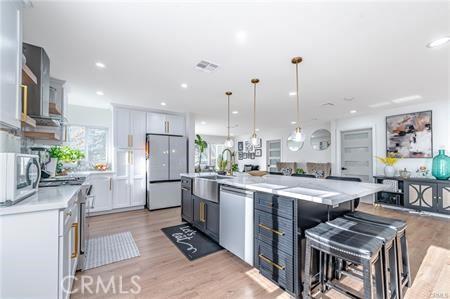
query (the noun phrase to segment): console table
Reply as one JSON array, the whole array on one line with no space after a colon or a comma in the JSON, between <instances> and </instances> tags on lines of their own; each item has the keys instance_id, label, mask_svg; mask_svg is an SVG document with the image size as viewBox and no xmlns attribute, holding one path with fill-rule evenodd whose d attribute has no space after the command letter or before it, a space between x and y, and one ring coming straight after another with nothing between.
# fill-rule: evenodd
<instances>
[{"instance_id":1,"label":"console table","mask_svg":"<svg viewBox=\"0 0 450 299\"><path fill-rule=\"evenodd\" d=\"M375 201L377 203L403 207L415 210L439 213L450 214L450 180L439 180L431 178L412 177L407 179L399 177L374 176L375 182L381 184L390 182L393 186L392 190L388 191L384 191L377 193Z\"/></svg>"}]
</instances>

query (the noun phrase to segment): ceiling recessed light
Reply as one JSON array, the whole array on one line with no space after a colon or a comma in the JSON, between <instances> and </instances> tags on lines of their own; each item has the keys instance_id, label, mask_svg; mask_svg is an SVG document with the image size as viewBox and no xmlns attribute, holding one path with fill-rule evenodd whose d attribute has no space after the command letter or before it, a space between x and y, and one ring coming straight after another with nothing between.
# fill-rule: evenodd
<instances>
[{"instance_id":1,"label":"ceiling recessed light","mask_svg":"<svg viewBox=\"0 0 450 299\"><path fill-rule=\"evenodd\" d=\"M294 125L298 122L295 121L291 121L291 124Z\"/></svg>"},{"instance_id":2,"label":"ceiling recessed light","mask_svg":"<svg viewBox=\"0 0 450 299\"><path fill-rule=\"evenodd\" d=\"M104 94L104 92L102 91L97 91L96 94L100 96L103 96Z\"/></svg>"},{"instance_id":3,"label":"ceiling recessed light","mask_svg":"<svg viewBox=\"0 0 450 299\"><path fill-rule=\"evenodd\" d=\"M260 131L260 129L258 128L256 128L255 131Z\"/></svg>"},{"instance_id":4,"label":"ceiling recessed light","mask_svg":"<svg viewBox=\"0 0 450 299\"><path fill-rule=\"evenodd\" d=\"M236 110L231 112L233 113L231 114L236 114L240 113Z\"/></svg>"},{"instance_id":5,"label":"ceiling recessed light","mask_svg":"<svg viewBox=\"0 0 450 299\"><path fill-rule=\"evenodd\" d=\"M295 96L296 94L296 92L294 91L290 92L289 91L289 96Z\"/></svg>"},{"instance_id":6,"label":"ceiling recessed light","mask_svg":"<svg viewBox=\"0 0 450 299\"><path fill-rule=\"evenodd\" d=\"M106 67L106 65L104 63L100 62L96 62L95 64L98 68L102 68L102 69Z\"/></svg>"},{"instance_id":7,"label":"ceiling recessed light","mask_svg":"<svg viewBox=\"0 0 450 299\"><path fill-rule=\"evenodd\" d=\"M403 103L417 100L422 99L422 96L418 95L412 95L410 96L399 98L392 100L393 103Z\"/></svg>"},{"instance_id":8,"label":"ceiling recessed light","mask_svg":"<svg viewBox=\"0 0 450 299\"><path fill-rule=\"evenodd\" d=\"M373 104L372 104L367 107L373 108L377 108L387 106L392 104L389 102L381 102Z\"/></svg>"},{"instance_id":9,"label":"ceiling recessed light","mask_svg":"<svg viewBox=\"0 0 450 299\"><path fill-rule=\"evenodd\" d=\"M185 90L188 86L188 84L184 83L183 82L180 86L182 87L180 88L185 88Z\"/></svg>"},{"instance_id":10,"label":"ceiling recessed light","mask_svg":"<svg viewBox=\"0 0 450 299\"><path fill-rule=\"evenodd\" d=\"M161 106L165 106L168 105L164 102L161 102L160 104Z\"/></svg>"},{"instance_id":11,"label":"ceiling recessed light","mask_svg":"<svg viewBox=\"0 0 450 299\"><path fill-rule=\"evenodd\" d=\"M351 110L349 111L352 115L353 114L357 113L357 110Z\"/></svg>"},{"instance_id":12,"label":"ceiling recessed light","mask_svg":"<svg viewBox=\"0 0 450 299\"><path fill-rule=\"evenodd\" d=\"M446 36L435 40L427 44L428 49L429 48L433 48L441 46L449 42L450 42L450 36Z\"/></svg>"},{"instance_id":13,"label":"ceiling recessed light","mask_svg":"<svg viewBox=\"0 0 450 299\"><path fill-rule=\"evenodd\" d=\"M206 122L205 121L201 121L200 125L201 124L202 125L206 125Z\"/></svg>"},{"instance_id":14,"label":"ceiling recessed light","mask_svg":"<svg viewBox=\"0 0 450 299\"><path fill-rule=\"evenodd\" d=\"M236 38L237 42L242 43L244 43L247 39L247 33L244 31L238 31L236 34Z\"/></svg>"}]
</instances>

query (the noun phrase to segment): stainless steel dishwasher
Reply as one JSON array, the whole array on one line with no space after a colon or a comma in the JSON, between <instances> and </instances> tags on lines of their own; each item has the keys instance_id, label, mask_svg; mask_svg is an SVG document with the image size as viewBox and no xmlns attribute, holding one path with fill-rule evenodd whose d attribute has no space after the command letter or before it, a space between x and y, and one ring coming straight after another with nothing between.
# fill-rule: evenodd
<instances>
[{"instance_id":1,"label":"stainless steel dishwasher","mask_svg":"<svg viewBox=\"0 0 450 299\"><path fill-rule=\"evenodd\" d=\"M220 220L219 241L220 245L249 264L253 266L253 262L254 222L254 213L253 209L254 203L254 192L242 189L222 185L220 188Z\"/></svg>"}]
</instances>

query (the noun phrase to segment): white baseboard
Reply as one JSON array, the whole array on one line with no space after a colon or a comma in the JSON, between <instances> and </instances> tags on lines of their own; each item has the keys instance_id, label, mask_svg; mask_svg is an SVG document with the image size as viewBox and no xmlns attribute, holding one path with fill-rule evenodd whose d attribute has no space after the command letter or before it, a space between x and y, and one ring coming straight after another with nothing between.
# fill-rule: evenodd
<instances>
[{"instance_id":1,"label":"white baseboard","mask_svg":"<svg viewBox=\"0 0 450 299\"><path fill-rule=\"evenodd\" d=\"M91 216L105 215L108 214L124 212L136 210L144 209L145 206L143 205L141 206L130 207L124 208L115 209L104 211L94 212L89 214L89 218Z\"/></svg>"}]
</instances>

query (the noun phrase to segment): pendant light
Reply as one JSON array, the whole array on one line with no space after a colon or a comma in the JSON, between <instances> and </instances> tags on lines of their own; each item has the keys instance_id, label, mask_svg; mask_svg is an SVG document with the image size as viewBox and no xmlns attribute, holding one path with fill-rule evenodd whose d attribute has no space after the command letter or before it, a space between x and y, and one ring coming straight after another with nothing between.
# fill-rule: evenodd
<instances>
[{"instance_id":1,"label":"pendant light","mask_svg":"<svg viewBox=\"0 0 450 299\"><path fill-rule=\"evenodd\" d=\"M257 146L259 144L258 139L256 133L256 84L261 80L257 79L252 79L251 82L254 86L254 90L253 109L253 133L251 137L251 143L253 146Z\"/></svg>"},{"instance_id":2,"label":"pendant light","mask_svg":"<svg viewBox=\"0 0 450 299\"><path fill-rule=\"evenodd\" d=\"M300 118L299 97L299 86L298 69L298 65L303 61L302 57L295 57L290 61L294 64L295 64L296 72L296 94L297 104L296 108L297 116L297 123L296 121L297 126L288 139L289 140L299 143L305 141L305 135L302 131L302 129L300 126Z\"/></svg>"},{"instance_id":3,"label":"pendant light","mask_svg":"<svg viewBox=\"0 0 450 299\"><path fill-rule=\"evenodd\" d=\"M230 96L232 95L232 91L228 91L225 93L227 97L227 104L228 108L227 113L228 122L227 127L227 138L224 143L225 147L227 148L231 148L234 146L234 142L232 138L230 136Z\"/></svg>"}]
</instances>

